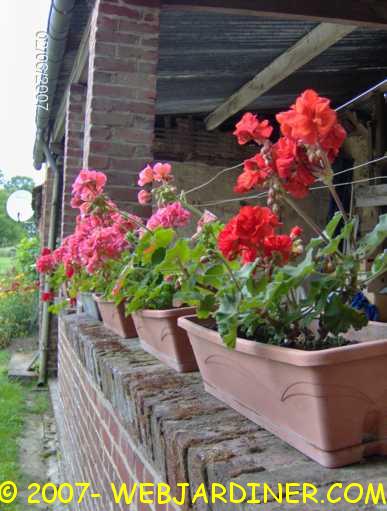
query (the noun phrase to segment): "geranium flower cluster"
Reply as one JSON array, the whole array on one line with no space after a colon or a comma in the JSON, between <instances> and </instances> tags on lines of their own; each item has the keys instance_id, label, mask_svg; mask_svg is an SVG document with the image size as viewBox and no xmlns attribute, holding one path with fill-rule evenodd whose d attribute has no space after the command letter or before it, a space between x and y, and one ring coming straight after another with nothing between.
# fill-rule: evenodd
<instances>
[{"instance_id":1,"label":"geranium flower cluster","mask_svg":"<svg viewBox=\"0 0 387 511\"><path fill-rule=\"evenodd\" d=\"M102 195L107 179L104 173L93 170L82 169L80 172L72 186L72 195L71 206L74 208L79 208L82 213L87 213L90 207L94 202L98 196Z\"/></svg>"},{"instance_id":2,"label":"geranium flower cluster","mask_svg":"<svg viewBox=\"0 0 387 511\"><path fill-rule=\"evenodd\" d=\"M172 171L171 165L167 163L163 163L157 162L153 167L148 164L139 174L138 185L142 187L153 184L155 182L165 184L172 180L173 178L171 173ZM138 195L138 200L140 204L144 205L150 203L152 199L152 193L147 190L141 190Z\"/></svg>"},{"instance_id":3,"label":"geranium flower cluster","mask_svg":"<svg viewBox=\"0 0 387 511\"><path fill-rule=\"evenodd\" d=\"M180 202L174 202L158 209L149 219L146 225L147 228L152 231L159 227L168 228L177 228L186 226L189 221L191 217L191 213L181 206Z\"/></svg>"},{"instance_id":4,"label":"geranium flower cluster","mask_svg":"<svg viewBox=\"0 0 387 511\"><path fill-rule=\"evenodd\" d=\"M146 228L153 231L159 227L166 228L177 228L186 226L191 218L191 213L182 206L176 195L176 189L172 186L170 186L170 182L173 181L172 168L170 164L166 163L156 163L153 167L149 164L139 173L138 186L152 185L156 181L160 186L154 190L155 194L157 198L158 208L154 214L150 217L146 225ZM146 189L139 191L138 200L140 204L148 204L152 199L152 193Z\"/></svg>"},{"instance_id":5,"label":"geranium flower cluster","mask_svg":"<svg viewBox=\"0 0 387 511\"><path fill-rule=\"evenodd\" d=\"M278 265L282 265L286 263L293 257L297 257L300 253L301 246L298 239L302 232L301 227L294 227L289 235L285 234L277 234L276 230L281 224L277 215L268 207L252 206L245 206L240 209L239 213L231 219L220 233L218 239L218 247L227 260L231 260L240 257L244 263L254 262L259 257L266 266L273 261Z\"/></svg>"},{"instance_id":6,"label":"geranium flower cluster","mask_svg":"<svg viewBox=\"0 0 387 511\"><path fill-rule=\"evenodd\" d=\"M77 218L74 233L64 238L60 246L54 251L44 248L36 263L38 273L52 274L60 265L64 266L65 275L69 279L83 268L91 275L103 268L107 261L118 259L124 251L131 247L127 239L128 232L134 231L141 223L141 219L133 215L124 215L113 202L103 196L106 177L103 173L91 170L82 170L73 185L72 205L80 208L80 214ZM53 296L47 293L42 296L43 300L50 301ZM100 199L100 207L96 209L92 206Z\"/></svg>"},{"instance_id":7,"label":"geranium flower cluster","mask_svg":"<svg viewBox=\"0 0 387 511\"><path fill-rule=\"evenodd\" d=\"M260 121L257 116L247 112L237 124L234 133L240 145L253 141L262 146L261 150L253 157L245 161L243 172L238 178L235 188L236 193L245 193L256 187L263 186L269 186L274 182L279 182L284 190L296 198L303 198L308 194L310 186L318 179L329 181L332 177L332 171L330 165L335 159L346 136L346 132L338 121L336 112L331 108L329 99L321 97L314 90L306 90L296 101L289 111L280 113L275 117L280 126L281 135L276 143L272 143L269 139L274 130L267 120Z\"/></svg>"}]
</instances>

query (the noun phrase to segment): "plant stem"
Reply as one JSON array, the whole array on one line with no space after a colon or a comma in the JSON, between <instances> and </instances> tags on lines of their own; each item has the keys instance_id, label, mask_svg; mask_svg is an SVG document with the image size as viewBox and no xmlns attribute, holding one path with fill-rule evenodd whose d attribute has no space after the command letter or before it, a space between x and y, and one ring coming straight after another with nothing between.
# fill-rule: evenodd
<instances>
[{"instance_id":1,"label":"plant stem","mask_svg":"<svg viewBox=\"0 0 387 511\"><path fill-rule=\"evenodd\" d=\"M180 199L180 200L184 207L194 214L201 218L203 214L199 209L192 205L188 203L184 195L182 195Z\"/></svg>"},{"instance_id":2,"label":"plant stem","mask_svg":"<svg viewBox=\"0 0 387 511\"><path fill-rule=\"evenodd\" d=\"M315 232L328 244L329 240L321 229L313 219L300 208L298 206L291 198L284 194L281 197Z\"/></svg>"},{"instance_id":3,"label":"plant stem","mask_svg":"<svg viewBox=\"0 0 387 511\"><path fill-rule=\"evenodd\" d=\"M338 208L342 215L343 219L343 220L346 224L348 221L348 217L341 200L336 191L335 187L332 182L328 183L327 184L328 188Z\"/></svg>"},{"instance_id":4,"label":"plant stem","mask_svg":"<svg viewBox=\"0 0 387 511\"><path fill-rule=\"evenodd\" d=\"M233 271L225 257L219 253L217 253L218 258L222 261L226 268L228 272L236 286L239 292L242 292L242 288L240 287L239 283L234 274Z\"/></svg>"},{"instance_id":5,"label":"plant stem","mask_svg":"<svg viewBox=\"0 0 387 511\"><path fill-rule=\"evenodd\" d=\"M217 292L217 290L211 286L207 286L198 282L196 282L196 286L197 286L200 288L212 293L212 294L216 294ZM180 259L177 260L178 264L184 276L187 278L189 277L189 273L182 263L181 263Z\"/></svg>"}]
</instances>

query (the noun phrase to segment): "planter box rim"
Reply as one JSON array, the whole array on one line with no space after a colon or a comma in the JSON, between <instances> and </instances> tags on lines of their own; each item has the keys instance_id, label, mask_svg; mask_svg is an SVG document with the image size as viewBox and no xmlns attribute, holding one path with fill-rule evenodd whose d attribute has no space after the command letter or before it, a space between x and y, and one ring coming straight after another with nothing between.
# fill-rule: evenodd
<instances>
[{"instance_id":1,"label":"planter box rim","mask_svg":"<svg viewBox=\"0 0 387 511\"><path fill-rule=\"evenodd\" d=\"M93 298L94 298L96 302L101 303L107 303L114 304L118 307L120 304L117 305L113 300L109 300L105 298L104 298L100 295L93 293ZM122 301L121 303L123 303Z\"/></svg>"},{"instance_id":2,"label":"planter box rim","mask_svg":"<svg viewBox=\"0 0 387 511\"><path fill-rule=\"evenodd\" d=\"M360 341L356 344L316 351L306 351L297 349L271 345L238 337L237 340L235 350L244 353L277 361L286 364L304 367L311 366L333 365L356 360L376 357L387 354L387 324L376 322L369 322L368 326L361 330L365 331L370 327L375 326L381 329L385 329L385 338L381 337L380 339L367 341ZM216 344L221 344L225 349L229 349L224 345L219 333L199 323L196 314L178 318L178 325L188 331L192 331L201 338L205 337L209 341ZM353 335L357 335L355 331Z\"/></svg>"},{"instance_id":3,"label":"planter box rim","mask_svg":"<svg viewBox=\"0 0 387 511\"><path fill-rule=\"evenodd\" d=\"M145 309L134 312L133 314L137 314L140 313L143 317L156 318L162 318L182 316L186 315L187 316L191 316L195 311L195 307L179 307L181 308L161 309Z\"/></svg>"}]
</instances>

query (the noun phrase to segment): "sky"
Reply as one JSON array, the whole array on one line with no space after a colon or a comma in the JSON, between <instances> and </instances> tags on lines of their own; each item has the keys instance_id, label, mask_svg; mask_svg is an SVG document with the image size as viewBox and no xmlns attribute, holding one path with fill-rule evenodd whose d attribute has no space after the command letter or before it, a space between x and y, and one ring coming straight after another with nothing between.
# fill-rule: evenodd
<instances>
[{"instance_id":1,"label":"sky","mask_svg":"<svg viewBox=\"0 0 387 511\"><path fill-rule=\"evenodd\" d=\"M35 75L36 53L35 47L36 33L41 30L46 30L50 0L0 0L0 49L1 63L0 96L0 168L7 178L17 175L31 176L37 184L41 183L44 173L43 168L39 171L34 170L32 155L35 136Z\"/></svg>"}]
</instances>

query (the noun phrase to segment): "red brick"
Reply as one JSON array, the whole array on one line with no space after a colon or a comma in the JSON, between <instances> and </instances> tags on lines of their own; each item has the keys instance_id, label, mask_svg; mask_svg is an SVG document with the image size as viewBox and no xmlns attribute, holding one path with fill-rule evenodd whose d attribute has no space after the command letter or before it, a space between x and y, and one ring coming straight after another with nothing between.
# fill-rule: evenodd
<instances>
[{"instance_id":1,"label":"red brick","mask_svg":"<svg viewBox=\"0 0 387 511\"><path fill-rule=\"evenodd\" d=\"M95 45L95 51L96 55L97 55L105 57L114 57L116 53L116 47L114 44L110 44L99 41L97 41Z\"/></svg>"},{"instance_id":2,"label":"red brick","mask_svg":"<svg viewBox=\"0 0 387 511\"><path fill-rule=\"evenodd\" d=\"M112 5L102 2L100 6L100 12L105 14L117 16L128 17L136 19L141 19L141 11L132 9L131 8Z\"/></svg>"},{"instance_id":3,"label":"red brick","mask_svg":"<svg viewBox=\"0 0 387 511\"><path fill-rule=\"evenodd\" d=\"M157 34L159 31L159 27L156 25L151 25L141 22L135 22L132 20L123 18L118 21L118 28L119 32L126 32L136 34Z\"/></svg>"},{"instance_id":4,"label":"red brick","mask_svg":"<svg viewBox=\"0 0 387 511\"><path fill-rule=\"evenodd\" d=\"M131 59L126 58L126 61L121 58L113 59L97 56L93 63L93 69L96 71L110 71L137 72L137 62L134 53Z\"/></svg>"},{"instance_id":5,"label":"red brick","mask_svg":"<svg viewBox=\"0 0 387 511\"><path fill-rule=\"evenodd\" d=\"M140 40L139 35L126 32L111 32L103 30L98 32L98 36L100 41L107 44L124 45L129 45L133 47L139 44Z\"/></svg>"},{"instance_id":6,"label":"red brick","mask_svg":"<svg viewBox=\"0 0 387 511\"><path fill-rule=\"evenodd\" d=\"M120 98L135 99L136 95L136 90L132 88L127 87L120 85L102 85L96 84L94 87L94 92L97 97L99 96L103 97Z\"/></svg>"},{"instance_id":7,"label":"red brick","mask_svg":"<svg viewBox=\"0 0 387 511\"><path fill-rule=\"evenodd\" d=\"M103 30L110 31L114 32L112 31L118 30L119 24L121 20L113 18L108 17L101 14L97 17L96 25L98 28Z\"/></svg>"},{"instance_id":8,"label":"red brick","mask_svg":"<svg viewBox=\"0 0 387 511\"><path fill-rule=\"evenodd\" d=\"M113 128L113 137L117 140L124 140L130 142L134 142L151 143L153 139L153 133L149 131L143 131L132 128L121 127Z\"/></svg>"}]
</instances>

